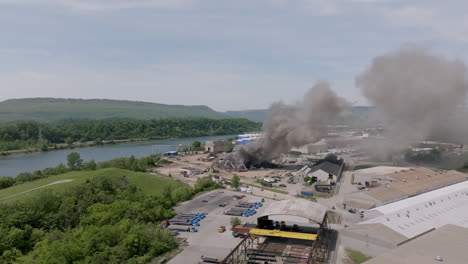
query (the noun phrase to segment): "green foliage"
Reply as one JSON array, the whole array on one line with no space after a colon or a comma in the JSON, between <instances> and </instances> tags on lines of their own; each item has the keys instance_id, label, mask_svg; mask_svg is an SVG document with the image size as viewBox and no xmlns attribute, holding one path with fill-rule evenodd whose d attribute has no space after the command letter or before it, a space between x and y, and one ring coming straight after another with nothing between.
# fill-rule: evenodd
<instances>
[{"instance_id":1,"label":"green foliage","mask_svg":"<svg viewBox=\"0 0 468 264\"><path fill-rule=\"evenodd\" d=\"M268 115L267 110L265 109L260 109L256 110L247 110L233 111L229 111L225 112L226 114L235 118L244 118L257 122L262 122L266 120Z\"/></svg>"},{"instance_id":2,"label":"green foliage","mask_svg":"<svg viewBox=\"0 0 468 264\"><path fill-rule=\"evenodd\" d=\"M8 151L33 148L40 148L44 145L39 145L37 141L40 130L43 139L51 144L66 144L72 148L74 142L94 142L94 144L100 144L105 143L110 144L115 140L142 139L161 139L198 136L208 136L232 134L255 130L260 130L261 124L243 119L199 119L129 120L97 121L93 121L81 123L71 123L55 125L40 124L32 122L27 122L4 126L0 127L0 151Z\"/></svg>"},{"instance_id":3,"label":"green foliage","mask_svg":"<svg viewBox=\"0 0 468 264\"><path fill-rule=\"evenodd\" d=\"M172 217L174 213L172 208L175 203L189 198L195 193L192 188L183 184L167 185L160 189L156 195L151 196L144 193L139 186L134 184L125 176L108 176L116 174L109 171L104 175L94 177L64 192L54 192L47 190L38 192L32 197L9 204L0 203L0 232L2 236L0 243L0 263L146 263L156 256L175 248L177 244L170 233L155 227L162 220Z\"/></svg>"},{"instance_id":4,"label":"green foliage","mask_svg":"<svg viewBox=\"0 0 468 264\"><path fill-rule=\"evenodd\" d=\"M192 144L192 150L195 151L199 151L204 150L204 148L201 142L199 141L194 141Z\"/></svg>"},{"instance_id":5,"label":"green foliage","mask_svg":"<svg viewBox=\"0 0 468 264\"><path fill-rule=\"evenodd\" d=\"M69 169L73 170L77 170L81 169L83 165L83 161L81 158L80 154L76 152L72 152L67 155L67 165Z\"/></svg>"},{"instance_id":6,"label":"green foliage","mask_svg":"<svg viewBox=\"0 0 468 264\"><path fill-rule=\"evenodd\" d=\"M238 217L231 217L230 222L231 225L233 226L240 225L241 223L241 219Z\"/></svg>"},{"instance_id":7,"label":"green foliage","mask_svg":"<svg viewBox=\"0 0 468 264\"><path fill-rule=\"evenodd\" d=\"M162 159L160 155L154 154L149 156L140 158L136 158L133 155L127 158L126 157L122 158L118 158L103 162L99 162L97 165L98 168L117 168L130 170L132 171L143 172L151 168L157 164L161 164L167 162Z\"/></svg>"},{"instance_id":8,"label":"green foliage","mask_svg":"<svg viewBox=\"0 0 468 264\"><path fill-rule=\"evenodd\" d=\"M41 171L39 170L32 173L21 173L16 177L0 177L0 189L8 188L14 185L37 180L65 173L69 171L83 170L88 171L93 171L97 169L110 168L115 168L124 169L137 172L142 172L146 171L154 166L159 166L168 162L166 159L162 159L160 155L151 155L146 157L138 158L131 156L127 158L118 158L98 163L93 160L84 163L79 154L80 153L72 152L67 157L68 169L65 165L61 164L54 168L47 168Z\"/></svg>"},{"instance_id":9,"label":"green foliage","mask_svg":"<svg viewBox=\"0 0 468 264\"><path fill-rule=\"evenodd\" d=\"M42 145L41 150L43 152L47 152L49 150L47 145Z\"/></svg>"},{"instance_id":10,"label":"green foliage","mask_svg":"<svg viewBox=\"0 0 468 264\"><path fill-rule=\"evenodd\" d=\"M238 175L234 175L231 179L231 187L235 189L237 189L240 185L240 177Z\"/></svg>"},{"instance_id":11,"label":"green foliage","mask_svg":"<svg viewBox=\"0 0 468 264\"><path fill-rule=\"evenodd\" d=\"M218 183L213 181L211 176L203 176L205 177L198 178L194 187L195 192L199 192L217 189L224 187L222 185Z\"/></svg>"},{"instance_id":12,"label":"green foliage","mask_svg":"<svg viewBox=\"0 0 468 264\"><path fill-rule=\"evenodd\" d=\"M296 151L291 151L287 154L294 156L301 156L302 154L302 152Z\"/></svg>"},{"instance_id":13,"label":"green foliage","mask_svg":"<svg viewBox=\"0 0 468 264\"><path fill-rule=\"evenodd\" d=\"M132 101L97 99L70 99L48 98L27 98L25 99L14 99L0 102L0 123L15 121L26 121L33 120L39 122L49 122L76 123L84 120L139 119L192 118L211 118L216 119L229 117L227 115L217 112L206 106L194 106L170 105Z\"/></svg>"},{"instance_id":14,"label":"green foliage","mask_svg":"<svg viewBox=\"0 0 468 264\"><path fill-rule=\"evenodd\" d=\"M379 164L364 164L356 165L354 168L354 170L358 170L370 168L381 166L396 166L393 164L389 164L381 163Z\"/></svg>"},{"instance_id":15,"label":"green foliage","mask_svg":"<svg viewBox=\"0 0 468 264\"><path fill-rule=\"evenodd\" d=\"M82 169L85 170L90 171L95 170L97 169L97 165L95 161L93 160L89 160L91 161L85 162L83 164Z\"/></svg>"}]
</instances>

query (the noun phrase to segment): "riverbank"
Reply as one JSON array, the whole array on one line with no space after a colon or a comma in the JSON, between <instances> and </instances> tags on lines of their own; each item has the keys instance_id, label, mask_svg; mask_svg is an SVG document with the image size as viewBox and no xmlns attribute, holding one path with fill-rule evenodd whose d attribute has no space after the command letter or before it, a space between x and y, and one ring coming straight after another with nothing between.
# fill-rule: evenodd
<instances>
[{"instance_id":1,"label":"riverbank","mask_svg":"<svg viewBox=\"0 0 468 264\"><path fill-rule=\"evenodd\" d=\"M0 152L0 159L12 156L25 155L51 152L65 150L81 148L101 146L110 145L131 143L144 142L156 140L172 140L177 138L152 139L144 138L137 138L135 139L109 140L103 141L99 143L93 142L77 143L73 143L73 145L63 143L59 144L48 145L47 150L43 150L43 148L33 148L17 150L3 151Z\"/></svg>"},{"instance_id":2,"label":"riverbank","mask_svg":"<svg viewBox=\"0 0 468 264\"><path fill-rule=\"evenodd\" d=\"M78 152L84 161L94 160L95 162L99 162L109 160L116 158L134 156L138 158L148 156L152 154L163 153L174 150L179 144L189 145L196 141L203 142L213 140L220 140L237 136L232 135L180 138L176 139L152 140L148 141L144 140L129 142L116 141L115 144L110 144L82 147L71 149L52 149L46 152L39 151L33 152L27 152L26 150L24 155L11 155L0 158L0 176L15 176L23 172L32 172L50 167L56 167L58 164L67 162L66 157L71 152Z\"/></svg>"}]
</instances>

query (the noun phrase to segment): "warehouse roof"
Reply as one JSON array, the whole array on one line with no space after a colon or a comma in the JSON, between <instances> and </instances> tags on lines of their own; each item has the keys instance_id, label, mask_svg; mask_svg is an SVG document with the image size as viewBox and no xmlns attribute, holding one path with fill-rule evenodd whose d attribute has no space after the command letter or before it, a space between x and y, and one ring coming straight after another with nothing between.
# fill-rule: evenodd
<instances>
[{"instance_id":1,"label":"warehouse roof","mask_svg":"<svg viewBox=\"0 0 468 264\"><path fill-rule=\"evenodd\" d=\"M339 165L332 163L328 161L324 161L318 165L311 167L311 169L309 173L312 173L319 170L322 170L330 174L337 176L339 175L341 167L341 165Z\"/></svg>"},{"instance_id":2,"label":"warehouse roof","mask_svg":"<svg viewBox=\"0 0 468 264\"><path fill-rule=\"evenodd\" d=\"M365 262L365 264L423 264L440 263L442 259L444 264L453 264L466 263L468 259L468 229L451 225L447 225L400 246L391 251ZM436 260L439 256L440 260Z\"/></svg>"},{"instance_id":3,"label":"warehouse roof","mask_svg":"<svg viewBox=\"0 0 468 264\"><path fill-rule=\"evenodd\" d=\"M321 224L325 216L328 209L327 207L318 203L313 202L303 199L294 199L290 200L284 200L272 203L264 212L262 216L285 215L291 215L306 218L317 223Z\"/></svg>"},{"instance_id":4,"label":"warehouse roof","mask_svg":"<svg viewBox=\"0 0 468 264\"><path fill-rule=\"evenodd\" d=\"M459 183L406 199L370 210L366 211L366 215L381 215L377 217L361 223L362 224L372 224L381 223L408 238L412 238L430 230L448 224L456 225L468 228L468 181Z\"/></svg>"},{"instance_id":5,"label":"warehouse roof","mask_svg":"<svg viewBox=\"0 0 468 264\"><path fill-rule=\"evenodd\" d=\"M448 171L438 171L422 167L420 168L413 168L406 170L398 171L384 175L390 180L382 185L357 192L351 194L349 198L373 199L380 202L380 204L386 204L407 198L457 183L465 181L468 179L466 174L454 170Z\"/></svg>"}]
</instances>

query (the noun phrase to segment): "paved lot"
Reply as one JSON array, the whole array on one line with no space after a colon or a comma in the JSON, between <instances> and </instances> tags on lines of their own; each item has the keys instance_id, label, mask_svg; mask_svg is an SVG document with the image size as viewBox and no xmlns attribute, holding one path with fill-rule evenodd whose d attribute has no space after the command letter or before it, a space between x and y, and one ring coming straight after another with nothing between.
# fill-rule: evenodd
<instances>
[{"instance_id":1,"label":"paved lot","mask_svg":"<svg viewBox=\"0 0 468 264\"><path fill-rule=\"evenodd\" d=\"M223 259L241 240L232 236L230 230L230 221L231 217L222 213L228 210L239 202L233 199L233 195L239 195L243 193L226 190L215 190L202 195L178 205L174 210L178 213L193 213L204 212L209 213L207 217L200 221L199 232L195 233L189 233L181 232L179 236L187 239L188 245L182 252L169 261L169 264L185 264L198 263L202 255ZM256 218L272 201L265 198L265 204L262 208L257 209L258 213L249 217L240 217L243 223L256 223ZM240 201L257 202L262 199L253 195L244 194L248 196ZM222 225L226 226L227 230L223 233L218 233L217 228ZM226 201L229 205L225 207L219 207L218 205ZM204 200L209 202L202 202Z\"/></svg>"}]
</instances>

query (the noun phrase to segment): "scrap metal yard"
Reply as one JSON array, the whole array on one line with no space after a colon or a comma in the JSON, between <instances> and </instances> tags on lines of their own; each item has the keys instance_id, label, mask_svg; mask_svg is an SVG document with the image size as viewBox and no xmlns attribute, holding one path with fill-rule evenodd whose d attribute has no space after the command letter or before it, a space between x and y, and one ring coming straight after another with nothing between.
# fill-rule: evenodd
<instances>
[{"instance_id":1,"label":"scrap metal yard","mask_svg":"<svg viewBox=\"0 0 468 264\"><path fill-rule=\"evenodd\" d=\"M190 233L182 232L177 236L186 239L187 245L181 253L169 261L170 264L179 264L196 263L201 260L201 256L209 256L214 258L223 259L242 239L232 236L230 229L230 221L232 216L223 213L233 208L240 202L261 202L262 198L247 194L241 199L235 201L234 196L239 196L238 192L227 190L215 190L203 194L193 199L180 204L175 207L176 213L185 214L204 212L207 213L207 217L200 222L200 226L197 226L198 232ZM248 217L239 216L243 222L256 223L256 214ZM257 209L257 215L263 213L265 207L271 204L272 200L268 199L264 199L264 206ZM223 225L227 228L225 232L219 233L218 228ZM226 203L225 207L218 206Z\"/></svg>"},{"instance_id":2,"label":"scrap metal yard","mask_svg":"<svg viewBox=\"0 0 468 264\"><path fill-rule=\"evenodd\" d=\"M180 245L182 252L169 260L169 264L202 263L221 263L226 264L249 263L269 263L346 264L350 263L348 250L353 249L369 257L375 257L391 251L407 241L443 226L448 223L466 227L466 219L440 222L442 216L424 215L425 211L403 206L409 202L460 185L465 186L467 178L465 173L404 165L400 167L372 165L362 170L354 170L354 166L366 159L361 153L355 159L355 154L360 152L353 144L362 139L344 131L340 136L336 136L328 143L322 140L320 147L305 148L306 153L294 154L284 154L272 163L267 162L259 166L224 166L226 159L232 159L229 153L192 153L188 155L167 157L170 163L156 169L160 173L167 174L174 178L193 185L202 177L209 177L226 188L204 193L175 207L176 216L169 220L169 229L182 241ZM374 214L387 208L399 206L395 212ZM450 208L450 215L464 215L459 208ZM235 175L241 180L237 188L230 187ZM463 191L457 197L450 198L454 202L466 197ZM238 217L241 223L234 226L230 223L233 217ZM401 229L414 230L414 235L405 235ZM324 154L325 144L329 144L328 152ZM413 219L414 214L422 219ZM340 137L347 143L341 144ZM412 211L409 219L407 211Z\"/></svg>"}]
</instances>

